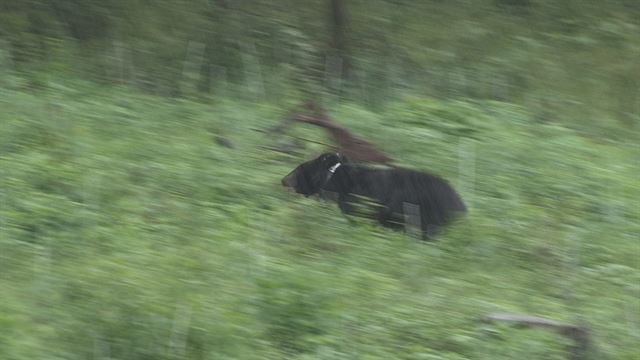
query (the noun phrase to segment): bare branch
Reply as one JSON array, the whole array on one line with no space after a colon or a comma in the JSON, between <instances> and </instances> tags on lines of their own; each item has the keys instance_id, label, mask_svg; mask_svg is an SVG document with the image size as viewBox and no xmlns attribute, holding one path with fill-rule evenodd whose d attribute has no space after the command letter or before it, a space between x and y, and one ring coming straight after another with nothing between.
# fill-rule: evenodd
<instances>
[{"instance_id":1,"label":"bare branch","mask_svg":"<svg viewBox=\"0 0 640 360\"><path fill-rule=\"evenodd\" d=\"M522 314L501 312L496 312L485 315L484 320L489 321L499 321L513 323L522 327L538 327L549 328L557 331L562 335L572 340L574 344L570 349L570 360L582 360L587 359L587 355L591 344L589 332L587 328L572 324L541 317Z\"/></svg>"},{"instance_id":2,"label":"bare branch","mask_svg":"<svg viewBox=\"0 0 640 360\"><path fill-rule=\"evenodd\" d=\"M304 111L294 110L288 113L283 121L265 131L268 133L281 133L294 122L299 122L311 124L321 127L328 131L338 145L337 150L341 152L348 158L357 162L369 162L387 164L391 162L392 158L387 155L372 144L366 140L357 136L331 118L323 108L313 100L308 100L299 107L307 110L310 114Z\"/></svg>"}]
</instances>

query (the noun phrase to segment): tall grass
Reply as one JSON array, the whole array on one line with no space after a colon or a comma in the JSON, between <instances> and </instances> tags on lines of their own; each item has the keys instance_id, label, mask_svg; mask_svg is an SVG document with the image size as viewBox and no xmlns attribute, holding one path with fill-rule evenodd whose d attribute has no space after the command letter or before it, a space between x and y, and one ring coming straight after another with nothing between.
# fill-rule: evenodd
<instances>
[{"instance_id":1,"label":"tall grass","mask_svg":"<svg viewBox=\"0 0 640 360\"><path fill-rule=\"evenodd\" d=\"M420 242L363 220L347 221L335 205L285 192L279 184L280 178L299 162L322 150L320 145L310 143L299 157L268 152L259 147L276 141L250 129L274 124L283 112L271 103L218 97L210 103L145 95L130 89L52 78L47 90L25 91L18 78L4 77L0 89L0 289L0 357L10 359L56 358L191 359L332 359L336 358L401 359L560 359L566 357L566 340L545 330L519 330L477 321L487 312L501 310L517 311L585 324L593 331L593 358L632 359L640 350L638 239L639 228L637 146L634 141L601 142L555 122L541 122L527 108L499 101L440 100L418 97L399 99L378 113L351 102L331 107L334 117L381 146L407 166L438 173L454 183L470 207L469 215L433 243ZM323 139L317 129L300 125L291 131L306 138ZM214 136L225 135L236 147L232 149L215 144Z\"/></svg>"}]
</instances>

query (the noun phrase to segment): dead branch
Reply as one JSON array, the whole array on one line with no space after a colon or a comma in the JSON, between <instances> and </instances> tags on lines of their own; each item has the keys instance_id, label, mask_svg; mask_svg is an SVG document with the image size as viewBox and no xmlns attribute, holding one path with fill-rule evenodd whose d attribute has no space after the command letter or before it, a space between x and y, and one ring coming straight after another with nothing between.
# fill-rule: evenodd
<instances>
[{"instance_id":1,"label":"dead branch","mask_svg":"<svg viewBox=\"0 0 640 360\"><path fill-rule=\"evenodd\" d=\"M499 321L513 323L522 327L541 327L555 330L562 335L572 340L574 344L570 349L570 360L582 360L587 359L587 355L591 344L589 330L584 327L541 317L512 313L496 312L485 315L484 320L489 321Z\"/></svg>"},{"instance_id":2,"label":"dead branch","mask_svg":"<svg viewBox=\"0 0 640 360\"><path fill-rule=\"evenodd\" d=\"M331 118L327 113L320 105L313 101L307 101L301 107L312 113L311 116L307 113L295 110L288 113L283 122L270 129L269 132L281 132L294 122L299 122L311 124L322 127L329 132L337 144L338 151L342 152L346 157L358 162L368 162L386 164L392 162L392 158L376 148L373 144L354 134Z\"/></svg>"},{"instance_id":3,"label":"dead branch","mask_svg":"<svg viewBox=\"0 0 640 360\"><path fill-rule=\"evenodd\" d=\"M296 150L289 147L283 146L260 146L260 148L267 150L283 153L290 155L297 155L298 153Z\"/></svg>"}]
</instances>

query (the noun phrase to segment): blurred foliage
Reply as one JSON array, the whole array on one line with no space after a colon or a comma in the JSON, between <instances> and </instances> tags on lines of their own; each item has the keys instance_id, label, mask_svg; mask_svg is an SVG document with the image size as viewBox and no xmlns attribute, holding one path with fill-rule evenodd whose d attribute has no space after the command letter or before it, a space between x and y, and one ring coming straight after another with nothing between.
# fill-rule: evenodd
<instances>
[{"instance_id":1,"label":"blurred foliage","mask_svg":"<svg viewBox=\"0 0 640 360\"><path fill-rule=\"evenodd\" d=\"M349 20L345 40L349 72L342 70L333 47L330 1L250 1L0 0L0 299L0 359L481 359L566 359L566 340L546 330L522 330L478 321L485 312L509 310L587 324L593 332L593 359L636 359L640 351L640 225L638 151L640 112L640 3L633 0L598 1L506 0L343 0ZM310 97L320 99L340 122L379 145L404 165L440 174L454 183L471 209L468 217L446 231L435 243L418 242L360 219L346 220L334 204L287 194L278 181L295 165L324 149L311 142L300 157L263 151L273 140L251 129L272 126L290 106ZM319 129L300 125L291 134L326 143ZM219 136L233 141L234 150L215 144Z\"/></svg>"},{"instance_id":2,"label":"blurred foliage","mask_svg":"<svg viewBox=\"0 0 640 360\"><path fill-rule=\"evenodd\" d=\"M152 93L171 96L198 96L204 93L227 94L253 99L287 100L293 98L325 96L347 98L378 109L408 93L437 98L466 98L507 101L525 106L542 122L560 122L592 134L607 133L621 124L628 129L637 129L640 111L640 66L637 60L640 49L640 4L632 0L601 1L509 0L454 1L352 0L334 1L344 5L347 22L344 35L350 70L347 75L341 72L333 54L331 1L265 1L190 0L142 2L119 0L96 1L62 0L0 1L0 39L5 45L0 67L26 73L36 89L47 84L42 72L64 76L72 74L108 83L128 84Z\"/></svg>"},{"instance_id":3,"label":"blurred foliage","mask_svg":"<svg viewBox=\"0 0 640 360\"><path fill-rule=\"evenodd\" d=\"M300 158L260 150L273 140L249 129L271 125L282 110L270 103L218 97L213 104L147 95L123 86L106 87L79 80L53 80L36 94L24 90L24 78L6 75L0 88L0 261L0 357L4 359L62 358L183 359L333 359L338 358L397 359L565 359L567 340L547 330L515 330L505 325L480 323L481 315L498 309L525 312L589 325L594 339L593 359L633 359L639 352L640 268L638 264L638 150L636 141L601 141L553 123L540 123L532 113L519 106L497 101L438 100L413 96L394 101L379 113L354 104L335 105L334 115L412 167L434 171L453 181L471 208L468 218L451 227L434 243L421 242L360 219L351 225L333 204L288 194L278 182L295 164L321 150L319 145L308 148ZM219 147L213 140L220 128L237 148ZM299 126L300 136L313 137L317 129Z\"/></svg>"}]
</instances>

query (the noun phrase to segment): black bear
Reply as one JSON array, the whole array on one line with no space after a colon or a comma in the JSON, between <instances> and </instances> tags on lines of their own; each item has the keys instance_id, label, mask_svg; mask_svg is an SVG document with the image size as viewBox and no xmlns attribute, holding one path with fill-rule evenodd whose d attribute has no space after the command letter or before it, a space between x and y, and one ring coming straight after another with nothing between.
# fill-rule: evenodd
<instances>
[{"instance_id":1,"label":"black bear","mask_svg":"<svg viewBox=\"0 0 640 360\"><path fill-rule=\"evenodd\" d=\"M421 230L422 238L426 239L434 235L438 228L454 219L455 215L466 211L466 207L458 194L447 181L435 175L404 168L379 169L349 163L345 157L338 153L325 153L315 159L301 164L282 179L282 184L286 187L291 187L298 193L308 196L316 194L323 196L331 193L336 194L340 209L347 214L364 215L360 209L364 208L370 210L367 215L379 221L382 225L393 228L400 228L404 225L413 225Z\"/></svg>"}]
</instances>

